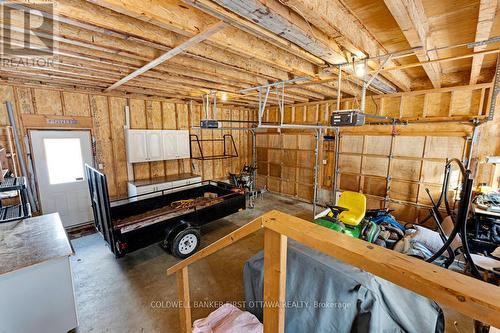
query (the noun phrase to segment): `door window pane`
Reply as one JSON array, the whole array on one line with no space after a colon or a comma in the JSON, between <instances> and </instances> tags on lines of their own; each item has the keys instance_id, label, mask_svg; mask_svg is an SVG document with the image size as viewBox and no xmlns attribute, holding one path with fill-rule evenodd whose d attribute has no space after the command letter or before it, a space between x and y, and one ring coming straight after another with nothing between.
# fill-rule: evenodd
<instances>
[{"instance_id":1,"label":"door window pane","mask_svg":"<svg viewBox=\"0 0 500 333\"><path fill-rule=\"evenodd\" d=\"M80 181L84 180L84 174L81 145L79 138L43 138L44 145L49 178L50 185L65 183Z\"/></svg>"}]
</instances>

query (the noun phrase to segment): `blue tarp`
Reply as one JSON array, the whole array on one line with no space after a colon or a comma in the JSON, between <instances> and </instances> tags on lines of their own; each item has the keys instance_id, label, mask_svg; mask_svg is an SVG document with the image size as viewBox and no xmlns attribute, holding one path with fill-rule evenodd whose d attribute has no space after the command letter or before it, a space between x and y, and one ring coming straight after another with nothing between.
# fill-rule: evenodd
<instances>
[{"instance_id":1,"label":"blue tarp","mask_svg":"<svg viewBox=\"0 0 500 333\"><path fill-rule=\"evenodd\" d=\"M288 244L286 296L285 332L293 333L332 332L444 332L444 317L441 309L435 302L378 277L293 241L289 239ZM251 312L262 321L263 279L263 252L260 252L247 261L244 268L244 280L247 311Z\"/></svg>"}]
</instances>

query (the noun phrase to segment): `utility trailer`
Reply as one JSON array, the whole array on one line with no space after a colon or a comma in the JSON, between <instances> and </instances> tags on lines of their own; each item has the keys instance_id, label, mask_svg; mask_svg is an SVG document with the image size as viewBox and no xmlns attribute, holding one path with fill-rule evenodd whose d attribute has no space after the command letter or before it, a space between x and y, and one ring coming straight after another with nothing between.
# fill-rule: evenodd
<instances>
[{"instance_id":1,"label":"utility trailer","mask_svg":"<svg viewBox=\"0 0 500 333\"><path fill-rule=\"evenodd\" d=\"M212 181L204 181L158 192L158 196L146 198L142 198L150 193L113 201L109 200L106 176L89 165L85 165L86 174L89 187L95 227L102 235L117 258L125 254L158 242L173 255L180 258L186 258L197 250L201 241L200 226L209 222L217 220L237 212L246 208L245 194L235 187L227 183Z\"/></svg>"}]
</instances>

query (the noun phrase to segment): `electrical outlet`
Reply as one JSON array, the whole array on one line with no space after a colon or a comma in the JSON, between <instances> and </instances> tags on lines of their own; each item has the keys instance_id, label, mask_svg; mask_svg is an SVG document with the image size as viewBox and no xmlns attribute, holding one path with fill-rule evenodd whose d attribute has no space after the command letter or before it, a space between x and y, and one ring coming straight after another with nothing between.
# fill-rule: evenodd
<instances>
[{"instance_id":1,"label":"electrical outlet","mask_svg":"<svg viewBox=\"0 0 500 333\"><path fill-rule=\"evenodd\" d=\"M105 169L104 168L104 165L101 163L98 164L98 169L101 170Z\"/></svg>"},{"instance_id":2,"label":"electrical outlet","mask_svg":"<svg viewBox=\"0 0 500 333\"><path fill-rule=\"evenodd\" d=\"M327 160L325 159L324 158L322 162L324 166L325 165L327 164Z\"/></svg>"}]
</instances>

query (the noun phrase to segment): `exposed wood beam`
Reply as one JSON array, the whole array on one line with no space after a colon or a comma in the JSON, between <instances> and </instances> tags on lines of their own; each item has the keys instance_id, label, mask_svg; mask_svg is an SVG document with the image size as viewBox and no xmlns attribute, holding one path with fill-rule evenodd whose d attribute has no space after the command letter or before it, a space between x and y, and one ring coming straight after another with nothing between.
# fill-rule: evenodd
<instances>
[{"instance_id":1,"label":"exposed wood beam","mask_svg":"<svg viewBox=\"0 0 500 333\"><path fill-rule=\"evenodd\" d=\"M156 50L167 51L171 49L163 44L116 31L89 24L86 24L76 20L44 12L37 9L36 11L31 11L29 15L39 15L57 21L59 34L69 39L69 35L81 40L92 41L92 44L99 45L110 51L120 52L120 55L125 54L129 57L148 61L157 56ZM216 64L208 58L204 58L190 51L188 51L183 54L173 59L169 63L168 68L172 68L172 62L177 66L188 67L195 71L201 71L207 75L221 77L232 77L248 84L266 84L267 80L258 76L260 73L251 73L246 69L238 68L236 62L232 66L220 63ZM114 12L103 9L104 13L112 23L116 23L117 16L110 15ZM25 11L29 8L23 6L10 4L9 6ZM90 4L86 4L88 9L95 7ZM95 16L100 14L98 12L92 15ZM114 64L119 60L113 59ZM201 72L197 72L196 75L201 75ZM83 17L78 19L86 19Z\"/></svg>"},{"instance_id":2,"label":"exposed wood beam","mask_svg":"<svg viewBox=\"0 0 500 333\"><path fill-rule=\"evenodd\" d=\"M243 19L231 11L209 0L183 0L185 3L203 11L208 14L222 20L239 29L255 36L302 58L318 65L324 65L325 61L301 48L291 43L291 42L251 21Z\"/></svg>"},{"instance_id":3,"label":"exposed wood beam","mask_svg":"<svg viewBox=\"0 0 500 333\"><path fill-rule=\"evenodd\" d=\"M40 15L58 21L58 36L52 36L41 28L37 28L37 34L43 38L57 40L59 46L55 51L60 60L64 58L67 63L84 68L90 65L117 70L124 76L158 56L160 52L171 50L170 44L179 43L185 40L183 37L177 38L170 32L149 24L88 3L80 3L75 0L62 0L61 5L61 14L71 15L72 18L35 11L29 15ZM158 77L166 75L180 75L179 81L191 87L191 82L185 80L194 80L195 86L201 86L195 81L207 81L206 88L228 91L234 91L234 89L222 85L240 86L240 90L245 87L265 84L271 81L286 79L289 74L284 71L249 61L240 55L236 56L226 51L224 53L205 44L202 48L197 45L180 55L140 76L143 77ZM290 91L290 99L297 95L297 101L303 100L302 96L310 100L321 100L327 97L335 96L336 91L326 85ZM103 26L84 24L79 21L91 22L97 18L101 19ZM18 27L22 27L22 14L10 23ZM23 30L15 28L17 32L12 34L21 42ZM342 89L350 96L356 93L347 89ZM134 24L124 25L125 20L132 20ZM162 31L162 39L156 38L158 31ZM140 87L140 82L136 80L132 83ZM130 35L139 31L143 33L140 35ZM193 70L186 73L185 67ZM214 88L214 84L220 84L219 88ZM154 37L154 41L146 40ZM73 7L78 3L79 7ZM132 29L135 25L138 29ZM109 30L111 26L115 30Z\"/></svg>"},{"instance_id":4,"label":"exposed wood beam","mask_svg":"<svg viewBox=\"0 0 500 333\"><path fill-rule=\"evenodd\" d=\"M84 22L101 29L112 30L119 33L128 41L140 43L144 46L153 47L164 52L184 42L186 38L178 34L147 22L139 20L112 10L98 6L82 0L59 0L57 9L60 17L69 18L75 21ZM188 65L184 62L187 67L199 68L208 62L214 68L218 67L217 72L222 73L227 70L249 73L259 76L268 80L285 80L289 78L290 66L283 68L276 66L270 66L266 63L261 62L258 57L249 57L238 50L238 45L216 47L211 40L209 46L207 42L195 45L184 54L171 60L176 62L187 57L191 57ZM258 49L260 45L252 40L246 42L246 48L253 47ZM189 37L199 32L192 24L191 29L193 33ZM314 71L313 66L309 63L307 71ZM198 25L199 26L206 26L216 21L211 19L210 23ZM293 60L285 57L277 60ZM169 18L177 14L170 14ZM269 49L269 55L273 54ZM228 28L223 32L227 33ZM108 36L111 40L112 36Z\"/></svg>"},{"instance_id":5,"label":"exposed wood beam","mask_svg":"<svg viewBox=\"0 0 500 333\"><path fill-rule=\"evenodd\" d=\"M37 35L42 38L53 39L59 41L59 46L55 51L58 56L70 57L78 61L89 61L99 64L105 64L113 68L120 67L127 70L126 75L129 69L135 69L143 65L144 61L148 61L157 55L156 50L137 44L137 40L132 41L122 36L115 38L116 33L112 36L104 35L101 31L93 32L74 28L65 23L59 22L59 36L54 36L37 31ZM159 66L162 72L174 72L181 75L191 75L195 78L224 83L228 80L233 80L229 84L238 84L240 89L257 84L265 84L269 81L264 78L258 77L259 73L250 73L246 70L219 63L193 55L180 55L170 61L168 66ZM18 41L23 40L22 33L24 29L13 27L11 35L17 36ZM185 67L192 68L190 72L185 71ZM22 22L11 22L17 24L22 27ZM158 48L159 44L153 45Z\"/></svg>"},{"instance_id":6,"label":"exposed wood beam","mask_svg":"<svg viewBox=\"0 0 500 333\"><path fill-rule=\"evenodd\" d=\"M186 71L185 68L177 70L170 67L157 68L146 73L140 76L146 78L155 78L169 82L174 82L189 86L196 86L200 88L213 89L236 92L251 85L240 83L236 81L221 80L214 76L205 74L195 71L194 75L191 71ZM95 69L101 70L106 69L118 75L116 80L132 72L143 63L141 62L129 62L122 57L116 58L110 58L114 61L103 61L103 59L99 59L80 57L73 57L64 49L68 46L61 42L56 52L58 57L53 60L55 65L70 66L85 71ZM9 44L16 45L22 46L22 36L18 36L18 41L10 39ZM89 55L96 53L94 49L90 48ZM85 50L80 47L78 51L82 52ZM65 62L60 61L65 58Z\"/></svg>"},{"instance_id":7,"label":"exposed wood beam","mask_svg":"<svg viewBox=\"0 0 500 333\"><path fill-rule=\"evenodd\" d=\"M277 2L271 1L262 2L258 0L249 0L245 1L235 0L184 0L184 2L202 10L206 10L213 15L222 16L233 25L238 26L246 26L251 25L261 27L277 35L281 36L290 42L298 46L317 57L331 64L341 63L346 61L345 57L339 47L334 40L328 38L323 32L311 25L299 15ZM218 9L214 8L214 2L219 5ZM232 16L228 11L233 12Z\"/></svg>"},{"instance_id":8,"label":"exposed wood beam","mask_svg":"<svg viewBox=\"0 0 500 333\"><path fill-rule=\"evenodd\" d=\"M258 29L265 29L283 37L292 45L297 45L311 54L321 59L327 64L336 64L346 62L346 56L337 44L333 38L311 24L300 15L281 3L275 0L251 0L243 2L236 0L184 0L184 2L189 4L225 21L238 28L243 27L247 30L253 31L255 35L260 36ZM392 89L397 90L390 81L386 81L382 78L379 82ZM360 86L362 81L354 77L349 77L353 84ZM380 92L372 85L369 89L376 93ZM353 95L352 91L345 92ZM409 84L403 88L407 89Z\"/></svg>"},{"instance_id":9,"label":"exposed wood beam","mask_svg":"<svg viewBox=\"0 0 500 333\"><path fill-rule=\"evenodd\" d=\"M313 23L324 33L334 39L340 45L354 55L358 57L365 57L363 56L373 57L389 53L383 47L369 32L340 0L288 0L284 1L291 9L299 11L304 18ZM384 73L383 77L403 91L409 91L411 84L411 79L404 71L390 73ZM378 66L372 61L367 64L372 68L376 69ZM390 60L386 65L396 65L398 64Z\"/></svg>"},{"instance_id":10,"label":"exposed wood beam","mask_svg":"<svg viewBox=\"0 0 500 333\"><path fill-rule=\"evenodd\" d=\"M420 62L436 59L437 55L435 51L431 51L436 47L430 34L428 21L421 0L383 0L404 34L411 47L423 47L423 51L418 51L416 54ZM441 66L436 63L430 63L423 66L424 70L435 88L441 87Z\"/></svg>"},{"instance_id":11,"label":"exposed wood beam","mask_svg":"<svg viewBox=\"0 0 500 333\"><path fill-rule=\"evenodd\" d=\"M123 78L113 84L104 91L108 92L116 88L138 76L153 68L184 51L188 48L195 44L199 43L205 40L216 33L222 30L226 25L224 22L217 22L198 34L192 37L185 42L167 52Z\"/></svg>"},{"instance_id":12,"label":"exposed wood beam","mask_svg":"<svg viewBox=\"0 0 500 333\"><path fill-rule=\"evenodd\" d=\"M285 313L286 289L287 237L280 234L269 229L264 229L264 274L263 299L264 303L263 308L263 323L265 332L283 333L285 329Z\"/></svg>"},{"instance_id":13,"label":"exposed wood beam","mask_svg":"<svg viewBox=\"0 0 500 333\"><path fill-rule=\"evenodd\" d=\"M102 92L106 85L104 85L98 82L89 82L89 80L82 80L79 76L75 75L74 77L63 76L51 74L45 74L37 72L21 72L17 70L8 70L4 69L0 71L0 77L20 79L25 82L42 82L48 85L58 84L71 85L79 87L86 87L91 89L95 89L101 87L98 92ZM124 87L120 94L124 96L128 94L138 94L152 96L156 96L189 100L201 100L201 97L177 93L173 93L172 91L166 91L158 89L154 89L135 87Z\"/></svg>"},{"instance_id":14,"label":"exposed wood beam","mask_svg":"<svg viewBox=\"0 0 500 333\"><path fill-rule=\"evenodd\" d=\"M485 40L489 38L495 17L497 6L498 0L481 0L479 6L478 21L476 29L475 40L477 42ZM476 55L473 57L471 70L470 81L470 85L476 84L481 70L484 57L484 55ZM484 45L485 46L478 46L474 48L474 52L478 52L484 50L488 46Z\"/></svg>"},{"instance_id":15,"label":"exposed wood beam","mask_svg":"<svg viewBox=\"0 0 500 333\"><path fill-rule=\"evenodd\" d=\"M431 60L413 63L391 67L386 67L380 70L383 71L389 71L401 69L411 68L418 67L422 66L423 67L429 64L438 64L442 62L446 62L469 58L474 57L484 56L490 54L495 54L500 52L497 48L492 50L486 50L471 54L467 54L442 58L438 58Z\"/></svg>"},{"instance_id":16,"label":"exposed wood beam","mask_svg":"<svg viewBox=\"0 0 500 333\"><path fill-rule=\"evenodd\" d=\"M179 0L151 0L146 2L141 0L90 0L91 2L120 13L171 31L186 37L190 37L199 32L199 27L203 27L213 23L217 19L202 12L195 8L189 7ZM235 53L263 63L272 68L278 68L299 76L316 76L318 72L318 66L281 49L241 30L232 27L228 27L212 38L209 43L199 45L212 45L224 50L229 50ZM124 24L129 28L130 17ZM142 34L143 32L134 31L134 34ZM102 22L95 22L98 26ZM69 0L60 0L64 3ZM59 4L58 11L62 10Z\"/></svg>"}]
</instances>

